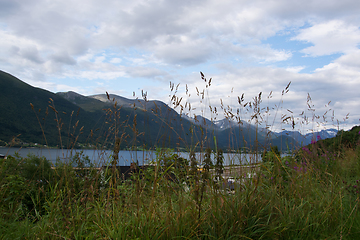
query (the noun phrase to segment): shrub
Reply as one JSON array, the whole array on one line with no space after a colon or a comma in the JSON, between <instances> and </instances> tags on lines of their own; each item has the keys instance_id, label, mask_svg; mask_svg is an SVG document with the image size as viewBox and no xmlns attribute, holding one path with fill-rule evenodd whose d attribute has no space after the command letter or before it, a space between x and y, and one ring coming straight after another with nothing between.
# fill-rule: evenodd
<instances>
[{"instance_id":1,"label":"shrub","mask_svg":"<svg viewBox=\"0 0 360 240\"><path fill-rule=\"evenodd\" d=\"M17 153L15 156L10 156L6 159L1 159L0 166L0 175L1 179L0 186L1 192L1 207L4 211L2 213L8 216L14 214L13 217L24 217L30 214L33 217L38 217L38 214L44 211L43 206L45 202L46 194L51 183L53 183L53 173L51 167L51 163L43 157L38 157L33 155L29 155L25 158L21 158Z\"/></svg>"}]
</instances>

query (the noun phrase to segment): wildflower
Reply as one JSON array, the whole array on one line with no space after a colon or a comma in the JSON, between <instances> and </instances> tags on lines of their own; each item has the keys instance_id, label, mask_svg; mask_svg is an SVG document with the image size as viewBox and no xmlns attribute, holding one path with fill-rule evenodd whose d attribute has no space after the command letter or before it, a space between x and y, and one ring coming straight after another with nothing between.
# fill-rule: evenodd
<instances>
[{"instance_id":1,"label":"wildflower","mask_svg":"<svg viewBox=\"0 0 360 240\"><path fill-rule=\"evenodd\" d=\"M311 153L309 149L305 147L301 148L309 154Z\"/></svg>"},{"instance_id":2,"label":"wildflower","mask_svg":"<svg viewBox=\"0 0 360 240\"><path fill-rule=\"evenodd\" d=\"M311 144L315 144L317 142L315 140L311 140Z\"/></svg>"},{"instance_id":3,"label":"wildflower","mask_svg":"<svg viewBox=\"0 0 360 240\"><path fill-rule=\"evenodd\" d=\"M319 135L317 135L317 139L318 141L321 140L321 136Z\"/></svg>"}]
</instances>

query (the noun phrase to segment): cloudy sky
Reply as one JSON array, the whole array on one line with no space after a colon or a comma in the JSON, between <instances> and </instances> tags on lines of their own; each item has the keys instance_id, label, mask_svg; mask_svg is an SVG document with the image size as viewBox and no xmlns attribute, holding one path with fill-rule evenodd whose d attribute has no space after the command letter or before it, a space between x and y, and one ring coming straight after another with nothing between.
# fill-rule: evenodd
<instances>
[{"instance_id":1,"label":"cloudy sky","mask_svg":"<svg viewBox=\"0 0 360 240\"><path fill-rule=\"evenodd\" d=\"M340 128L347 128L360 123L360 13L360 1L356 0L202 0L134 0L130 1L116 0L0 0L0 69L9 73L34 86L43 88L53 92L74 91L84 95L90 95L108 92L129 98L142 97L141 92L147 93L147 98L161 100L169 104L178 84L176 95L183 98L181 104L191 103L191 109L186 105L188 114L200 114L213 119L223 119L221 101L224 109L231 109L234 114L239 109L241 118L249 119L253 110L240 107L237 97L244 93L244 102L251 101L262 91L261 109L269 107L269 113L263 112L264 121L275 131L289 126L281 123L281 116L293 116L298 130L330 128L339 121ZM212 78L211 86L205 87L209 83L201 79L200 70L207 79ZM217 109L217 113L211 112L209 105ZM282 92L290 81L289 91ZM204 100L195 88L200 92L204 90ZM172 83L175 87L171 92Z\"/></svg>"}]
</instances>

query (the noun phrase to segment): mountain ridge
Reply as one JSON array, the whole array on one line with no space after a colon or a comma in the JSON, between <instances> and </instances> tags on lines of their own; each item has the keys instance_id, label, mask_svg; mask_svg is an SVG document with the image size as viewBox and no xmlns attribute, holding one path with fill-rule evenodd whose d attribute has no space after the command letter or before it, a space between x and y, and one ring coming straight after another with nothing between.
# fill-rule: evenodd
<instances>
[{"instance_id":1,"label":"mountain ridge","mask_svg":"<svg viewBox=\"0 0 360 240\"><path fill-rule=\"evenodd\" d=\"M0 70L0 87L6 91L0 98L2 102L0 110L4 112L10 112L5 119L4 114L0 118L0 139L10 141L9 139L19 134L27 141L40 141L43 137L35 112L41 109L38 114L39 119L47 118L44 113L51 110L51 98L66 129L72 129L71 124L79 120L79 127L84 126L83 135L76 140L83 143L90 143L89 137L100 139L108 139L111 145L114 140L109 131L111 124L107 119L105 109L114 110L114 103L121 107L118 111L120 115L121 124L119 126L121 130L127 137L122 143L122 147L137 146L145 146L149 148L157 146L177 148L181 147L186 149L208 147L214 147L215 142L214 137L215 136L218 147L225 149L233 149L245 148L252 149L256 146L267 148L271 145L276 145L285 150L290 145L295 148L299 146L295 139L284 134L272 134L272 137L268 138L268 131L262 128L258 128L246 122L237 123L226 119L219 120L213 122L201 116L193 118L178 114L173 108L158 100L129 99L109 93L109 100L106 94L101 94L86 96L71 91L54 93L38 88L33 87L23 82L19 79ZM48 120L46 124L46 133L52 140L50 145L55 145L59 139L57 125ZM75 141L75 135L70 136L70 131L61 133L69 136L64 138L68 142ZM30 102L36 107L33 111L30 107ZM28 116L25 120L24 116Z\"/></svg>"}]
</instances>

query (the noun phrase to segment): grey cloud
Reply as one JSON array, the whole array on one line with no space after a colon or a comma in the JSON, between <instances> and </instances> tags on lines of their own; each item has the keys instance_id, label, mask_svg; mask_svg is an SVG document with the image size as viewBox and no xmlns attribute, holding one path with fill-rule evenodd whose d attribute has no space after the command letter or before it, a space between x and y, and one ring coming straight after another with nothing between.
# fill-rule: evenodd
<instances>
[{"instance_id":1,"label":"grey cloud","mask_svg":"<svg viewBox=\"0 0 360 240\"><path fill-rule=\"evenodd\" d=\"M7 17L15 13L21 6L17 1L13 0L0 0L0 19L3 18Z\"/></svg>"},{"instance_id":2,"label":"grey cloud","mask_svg":"<svg viewBox=\"0 0 360 240\"><path fill-rule=\"evenodd\" d=\"M111 44L129 46L149 46L156 45L156 38L160 36L170 36L174 34L188 33L192 27L181 24L178 20L181 19L182 12L181 7L173 6L168 6L172 3L177 1L153 1L147 4L140 4L136 6L129 12L120 10L115 16L117 17L111 21L104 21L100 26L99 33L96 37L96 41L100 44Z\"/></svg>"},{"instance_id":3,"label":"grey cloud","mask_svg":"<svg viewBox=\"0 0 360 240\"><path fill-rule=\"evenodd\" d=\"M260 6L268 10L268 14L272 15L278 18L285 20L299 20L306 21L318 18L324 19L331 19L340 17L343 18L347 18L351 15L356 14L360 11L360 2L355 0L346 0L342 1L334 0L306 0L302 1L292 0L278 0L276 1L259 1L255 2L255 5Z\"/></svg>"},{"instance_id":4,"label":"grey cloud","mask_svg":"<svg viewBox=\"0 0 360 240\"><path fill-rule=\"evenodd\" d=\"M163 76L168 74L164 71L159 69L147 67L128 67L126 70L126 71L131 77L135 77L135 78L139 77L146 78L154 78Z\"/></svg>"},{"instance_id":5,"label":"grey cloud","mask_svg":"<svg viewBox=\"0 0 360 240\"><path fill-rule=\"evenodd\" d=\"M173 64L177 64L187 66L194 65L206 62L208 60L212 57L214 51L211 47L211 42L210 44L205 40L199 39L201 40L193 39L188 39L184 40L172 41L169 44L165 43L160 45L156 47L155 52L155 56L161 59L165 60L165 62Z\"/></svg>"},{"instance_id":6,"label":"grey cloud","mask_svg":"<svg viewBox=\"0 0 360 240\"><path fill-rule=\"evenodd\" d=\"M259 1L254 0L232 1L207 0L191 1L156 0L142 1L106 1L108 2L78 0L46 1L40 0L18 1L0 0L0 31L6 31L6 36L12 35L17 43L5 45L6 51L1 52L1 62L8 56L15 56L7 64L7 69L34 72L29 78L43 79L37 72L41 72L58 77L69 73L69 77L88 79L112 79L125 76L149 79L149 86L153 79L165 82L172 78L191 84L187 74L177 70L194 71L196 65L215 61L223 63L213 67L213 84L220 82L213 94L212 103L216 102L234 87L237 92L247 94L251 98L260 92L280 91L292 80L289 104L297 109L303 102L296 102L309 92L314 95L314 101L320 105L330 100L341 102L352 101L352 108L358 108L355 88L359 90L359 78L357 74L359 70L358 53L347 54L330 64L319 69L313 74L300 74L271 66L262 68L248 67L259 62L265 63L286 60L291 57L291 52L275 50L260 43L280 31L300 32L299 27L309 28L306 24L313 25L335 19L339 19L347 24L359 25L360 2L355 0L306 0L302 1L294 0ZM142 63L125 61L120 64L130 64L118 69L105 61L113 57L145 59ZM102 63L92 63L95 58L103 53L105 59ZM235 58L243 61L237 66ZM84 54L94 55L88 58ZM75 60L82 57L83 61ZM131 54L136 51L136 56ZM142 55L151 56L147 58Z\"/></svg>"},{"instance_id":7,"label":"grey cloud","mask_svg":"<svg viewBox=\"0 0 360 240\"><path fill-rule=\"evenodd\" d=\"M40 64L44 62L44 60L42 59L38 50L35 46L31 46L20 49L19 54L26 59L32 61L32 62Z\"/></svg>"},{"instance_id":8,"label":"grey cloud","mask_svg":"<svg viewBox=\"0 0 360 240\"><path fill-rule=\"evenodd\" d=\"M45 74L39 71L34 71L33 73L32 71L31 79L34 81L41 82L45 82L46 80L46 76L44 75Z\"/></svg>"},{"instance_id":9,"label":"grey cloud","mask_svg":"<svg viewBox=\"0 0 360 240\"><path fill-rule=\"evenodd\" d=\"M88 45L87 37L89 37L89 31L83 19L79 16L75 14L71 8L71 4L67 5L64 1L64 5L54 1L52 5L40 0L38 1L26 1L22 2L22 7L11 16L6 19L6 24L11 33L28 40L34 41L40 44L49 51L54 50L66 50L73 54L80 54L86 52Z\"/></svg>"},{"instance_id":10,"label":"grey cloud","mask_svg":"<svg viewBox=\"0 0 360 240\"><path fill-rule=\"evenodd\" d=\"M72 57L67 54L69 53L63 52L59 52L53 55L49 58L58 63L60 63L70 65L75 65L76 63L76 61Z\"/></svg>"}]
</instances>

